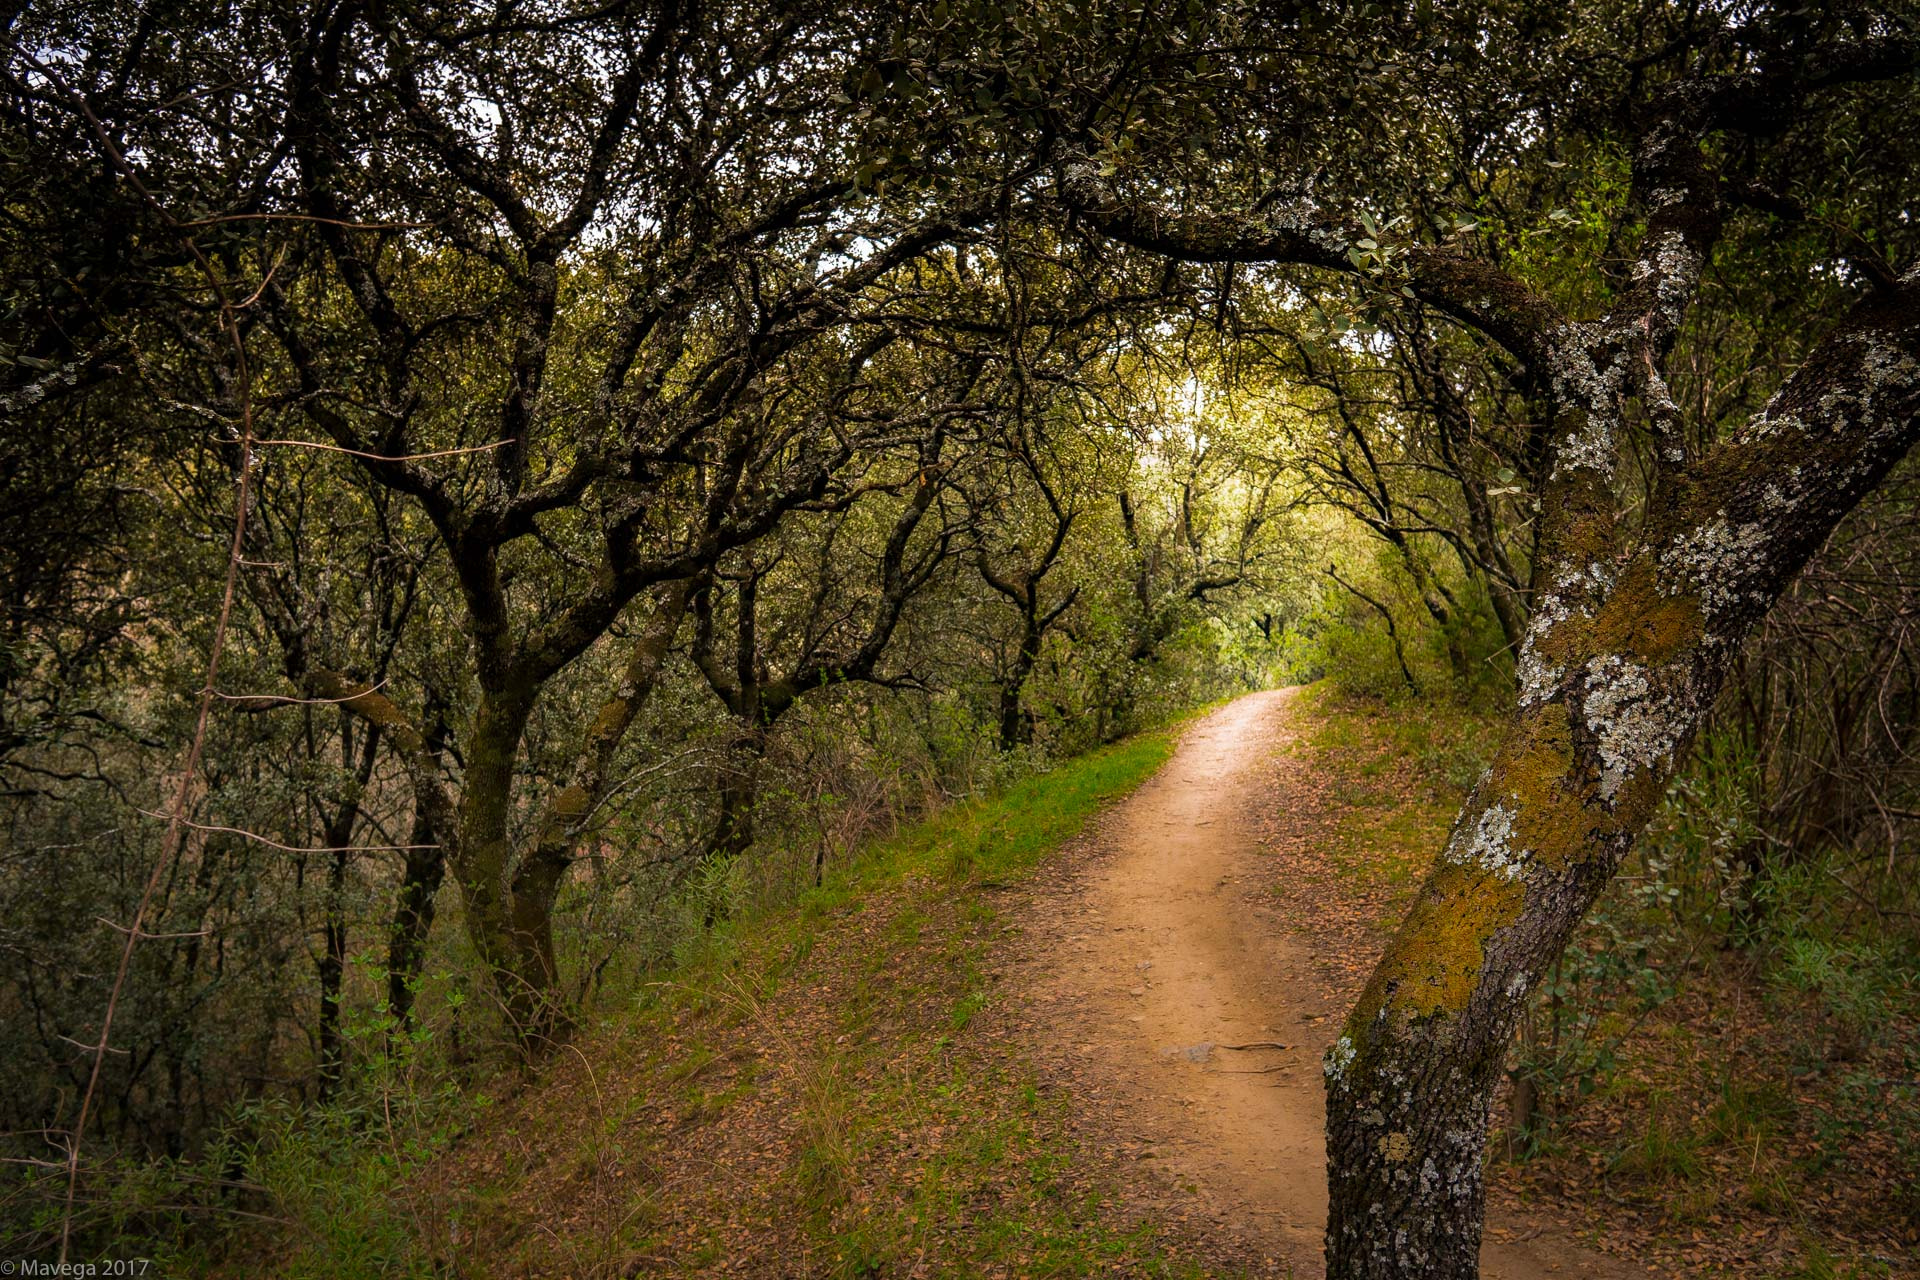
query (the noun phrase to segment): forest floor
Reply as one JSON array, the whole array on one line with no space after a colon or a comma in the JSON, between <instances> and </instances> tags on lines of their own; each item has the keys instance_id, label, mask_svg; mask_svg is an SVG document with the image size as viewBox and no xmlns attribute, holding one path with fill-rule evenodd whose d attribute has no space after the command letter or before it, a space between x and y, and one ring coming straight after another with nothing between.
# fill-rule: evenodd
<instances>
[{"instance_id":1,"label":"forest floor","mask_svg":"<svg viewBox=\"0 0 1920 1280\"><path fill-rule=\"evenodd\" d=\"M1485 750L1473 723L1359 714L1312 690L1251 694L1169 734L1142 735L938 816L866 852L794 906L717 931L712 951L583 1032L537 1079L500 1087L498 1099L390 1201L416 1270L467 1276L1317 1276L1323 1207L1320 1056L1423 872ZM1705 1145L1692 1188L1610 1168L1597 1149L1489 1166L1488 1276L1905 1276L1899 1240L1867 1242L1851 1255L1883 1259L1856 1271L1806 1260L1871 1215L1872 1180L1795 1183L1794 1196L1852 1207L1831 1223L1723 1189L1678 1217L1662 1200L1674 1186L1697 1198L1718 1157ZM1590 1103L1571 1126L1649 1123L1638 1093ZM302 1252L311 1274L348 1275L349 1242L314 1238Z\"/></svg>"}]
</instances>

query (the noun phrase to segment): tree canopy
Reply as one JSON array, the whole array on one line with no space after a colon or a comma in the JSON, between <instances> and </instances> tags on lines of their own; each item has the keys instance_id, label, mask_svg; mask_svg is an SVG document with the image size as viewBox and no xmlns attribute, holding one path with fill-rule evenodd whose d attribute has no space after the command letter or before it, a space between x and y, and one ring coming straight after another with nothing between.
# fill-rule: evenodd
<instances>
[{"instance_id":1,"label":"tree canopy","mask_svg":"<svg viewBox=\"0 0 1920 1280\"><path fill-rule=\"evenodd\" d=\"M539 1062L614 974L650 972L754 896L775 897L897 818L1118 737L1228 690L1318 673L1332 632L1386 636L1404 686L1504 708L1506 735L1329 1059L1330 1273L1343 1277L1475 1275L1488 1107L1527 1002L1656 810L1703 728L1725 724L1779 749L1777 826L1841 846L1916 816L1913 515L1903 460L1920 431L1920 150L1912 129L1920 13L1892 3L1220 4L417 3L245 0L195 6L68 1L6 10L0 116L0 421L0 775L5 776L8 1130L56 1133L68 1238L84 1143L190 1155L230 1107L271 1088L322 1100L342 1087L364 1006L388 1054L414 1034L440 956L481 1010L427 1000ZM1824 718L1791 690L1832 689Z\"/></svg>"}]
</instances>

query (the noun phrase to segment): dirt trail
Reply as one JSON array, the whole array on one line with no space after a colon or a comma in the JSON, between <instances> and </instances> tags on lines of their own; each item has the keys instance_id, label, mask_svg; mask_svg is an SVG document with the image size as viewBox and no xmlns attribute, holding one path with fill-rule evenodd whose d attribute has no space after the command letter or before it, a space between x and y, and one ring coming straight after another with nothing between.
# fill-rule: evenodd
<instances>
[{"instance_id":1,"label":"dirt trail","mask_svg":"<svg viewBox=\"0 0 1920 1280\"><path fill-rule=\"evenodd\" d=\"M1320 1060L1345 1010L1325 976L1356 958L1326 954L1331 942L1289 929L1275 903L1273 865L1252 833L1267 762L1288 735L1289 690L1244 696L1193 727L1163 770L1109 817L1091 860L1038 901L1024 931L1031 946L1027 977L1035 986L1035 1049L1065 1070L1080 1101L1111 1134L1145 1144L1171 1184L1160 1191L1170 1212L1181 1193L1194 1197L1177 1211L1199 1210L1304 1277L1324 1275L1320 1252L1326 1207ZM1483 1252L1483 1275L1500 1280L1636 1274L1571 1242L1565 1225L1504 1218L1495 1212Z\"/></svg>"}]
</instances>

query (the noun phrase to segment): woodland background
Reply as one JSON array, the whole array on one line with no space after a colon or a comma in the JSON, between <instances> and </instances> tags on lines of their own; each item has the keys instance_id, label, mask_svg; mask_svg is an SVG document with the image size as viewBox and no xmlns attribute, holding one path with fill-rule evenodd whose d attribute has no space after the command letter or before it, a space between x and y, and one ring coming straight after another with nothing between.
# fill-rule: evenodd
<instances>
[{"instance_id":1,"label":"woodland background","mask_svg":"<svg viewBox=\"0 0 1920 1280\"><path fill-rule=\"evenodd\" d=\"M1386 283L1396 237L1468 244L1575 311L1624 289L1621 239L1636 222L1620 101L1711 40L1724 15L1678 4L1490 5L1449 20L1424 6L1115 8L855 4L339 6L256 0L207 6L54 3L0 18L0 819L0 1230L7 1252L148 1253L206 1267L304 1249L316 1274L428 1267L364 1216L471 1123L471 1102L755 931L899 833L1242 690L1317 680L1330 777L1357 741L1391 744L1391 809L1355 828L1382 850L1428 840L1483 766L1533 602L1532 546L1546 473L1533 387L1497 349ZM1920 1216L1920 890L1920 472L1910 460L1838 529L1745 648L1692 761L1514 1042L1503 1157L1536 1178L1642 1203L1666 1232L1754 1214L1802 1226L1796 1274L1909 1273ZM1762 406L1819 329L1915 247L1911 78L1864 85L1781 126L1784 143L1736 174L1740 199L1674 357L1673 398L1707 443ZM1103 237L1057 195L1060 137L1098 135L1110 170L1152 162L1186 190L1236 191L1274 150L1365 221L1352 277L1306 290L1291 269L1172 262ZM1832 1194L1873 1205L1862 1244L1817 1206ZM1860 28L1883 6L1778 20ZM1737 993L1741 1051L1708 1068ZM1653 485L1650 444L1619 485Z\"/></svg>"}]
</instances>

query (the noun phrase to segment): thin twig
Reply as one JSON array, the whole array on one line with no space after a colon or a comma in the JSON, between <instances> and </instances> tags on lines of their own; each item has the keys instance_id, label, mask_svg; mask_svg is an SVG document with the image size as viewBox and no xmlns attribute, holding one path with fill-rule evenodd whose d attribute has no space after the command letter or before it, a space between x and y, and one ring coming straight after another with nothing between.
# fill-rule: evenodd
<instances>
[{"instance_id":1,"label":"thin twig","mask_svg":"<svg viewBox=\"0 0 1920 1280\"><path fill-rule=\"evenodd\" d=\"M290 213L252 213L221 215L174 224L182 228L196 228L241 221L289 221L318 223L353 230L409 229L428 229L434 224L418 222L357 222L323 217L315 215Z\"/></svg>"},{"instance_id":2,"label":"thin twig","mask_svg":"<svg viewBox=\"0 0 1920 1280\"><path fill-rule=\"evenodd\" d=\"M249 830L222 825L201 823L181 818L182 827L201 832L235 835L281 851L302 854L346 853L363 852L405 852L441 847L437 844L360 845L303 847L284 844ZM145 816L168 819L169 815L146 810L137 810Z\"/></svg>"},{"instance_id":3,"label":"thin twig","mask_svg":"<svg viewBox=\"0 0 1920 1280\"><path fill-rule=\"evenodd\" d=\"M389 682L383 678L380 682L350 694L337 697L311 698L273 694L233 694L216 691L215 696L223 701L239 704L249 704L244 710L263 710L270 706L295 705L335 705L353 701L369 693L376 692Z\"/></svg>"},{"instance_id":4,"label":"thin twig","mask_svg":"<svg viewBox=\"0 0 1920 1280\"><path fill-rule=\"evenodd\" d=\"M401 455L389 455L353 449L329 443L292 439L264 439L254 442L259 447L271 446L296 447L336 453L382 462L407 462L471 454L490 451L516 442L512 438L482 445Z\"/></svg>"}]
</instances>

